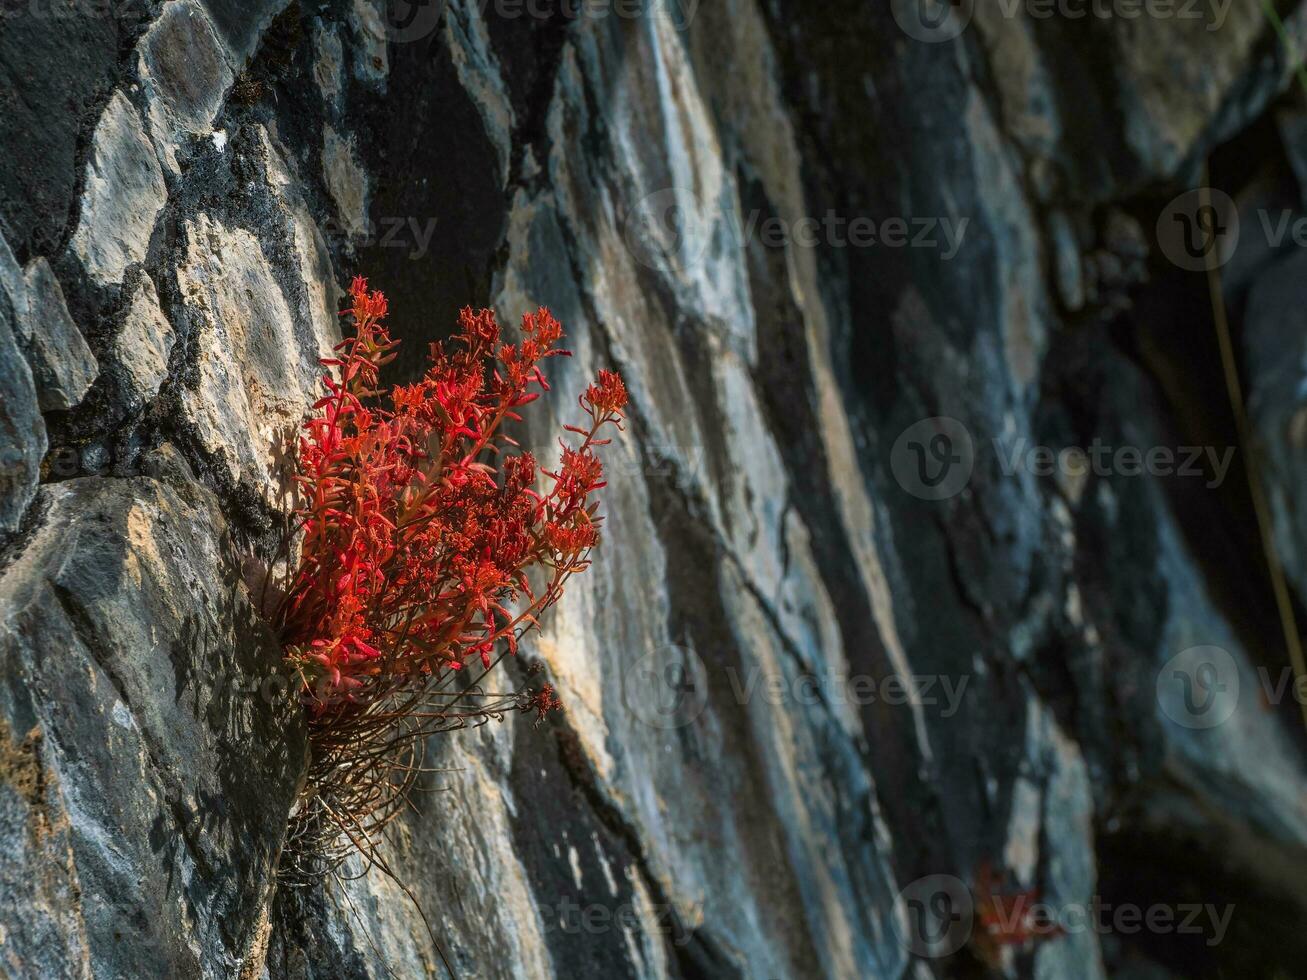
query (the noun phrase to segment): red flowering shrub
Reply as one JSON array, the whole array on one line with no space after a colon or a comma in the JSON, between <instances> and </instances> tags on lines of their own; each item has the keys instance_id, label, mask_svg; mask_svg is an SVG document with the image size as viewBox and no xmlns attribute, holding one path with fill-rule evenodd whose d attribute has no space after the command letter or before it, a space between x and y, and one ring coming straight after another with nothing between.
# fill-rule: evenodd
<instances>
[{"instance_id":1,"label":"red flowering shrub","mask_svg":"<svg viewBox=\"0 0 1307 980\"><path fill-rule=\"evenodd\" d=\"M1050 911L1040 904L1039 890L1010 890L1004 888L1004 876L996 871L990 862L983 862L978 869L973 893L980 930L975 934L974 943L981 958L995 970L1000 970L1003 948L1008 947L1022 948L1053 939L1063 934L1062 926L1041 917L1040 913Z\"/></svg>"},{"instance_id":2,"label":"red flowering shrub","mask_svg":"<svg viewBox=\"0 0 1307 980\"><path fill-rule=\"evenodd\" d=\"M276 618L288 660L299 673L310 722L313 759L298 831L322 846L341 839L368 854L372 833L398 812L419 769L425 735L484 721L511 707L545 714L559 703L549 687L535 695L484 695L464 668L476 664L483 677L560 596L567 578L588 566L602 521L593 495L605 485L596 449L610 441L600 436L608 424L620 428L627 396L620 376L605 370L580 399L585 424L566 427L575 444L564 443L557 470L543 470L502 429L549 387L540 365L561 354L562 327L546 308L524 316L519 340L505 342L492 311L463 309L456 338L431 347L430 368L417 383L382 391L377 377L397 346L383 325L387 300L358 277L351 287L353 332L326 361L325 394L299 443L294 546Z\"/></svg>"}]
</instances>

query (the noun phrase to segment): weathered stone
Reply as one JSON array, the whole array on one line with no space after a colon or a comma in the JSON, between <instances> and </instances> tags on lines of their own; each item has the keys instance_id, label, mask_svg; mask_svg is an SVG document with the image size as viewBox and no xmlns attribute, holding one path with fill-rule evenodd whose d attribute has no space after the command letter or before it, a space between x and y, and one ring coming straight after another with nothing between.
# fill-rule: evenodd
<instances>
[{"instance_id":1,"label":"weathered stone","mask_svg":"<svg viewBox=\"0 0 1307 980\"><path fill-rule=\"evenodd\" d=\"M332 127L327 126L324 131L323 162L324 178L344 227L350 235L363 235L368 229L368 185L367 178L360 165L352 139L341 138Z\"/></svg>"},{"instance_id":2,"label":"weathered stone","mask_svg":"<svg viewBox=\"0 0 1307 980\"><path fill-rule=\"evenodd\" d=\"M0 289L0 532L15 531L36 492L41 463L47 448L46 428L38 406L37 393L30 369L15 333L15 309L26 302L22 277L10 275ZM0 271L7 247L0 236ZM16 295L9 290L17 282Z\"/></svg>"},{"instance_id":3,"label":"weathered stone","mask_svg":"<svg viewBox=\"0 0 1307 980\"><path fill-rule=\"evenodd\" d=\"M115 88L121 68L121 40L139 31L152 12L150 5L135 3L51 3L34 0L4 5L0 47L0 145L4 150L0 168L0 210L11 245L25 257L52 253L64 244L81 177L78 163L85 153L85 142L98 113Z\"/></svg>"},{"instance_id":4,"label":"weathered stone","mask_svg":"<svg viewBox=\"0 0 1307 980\"><path fill-rule=\"evenodd\" d=\"M94 131L79 222L70 244L92 278L106 284L120 284L127 267L144 259L157 216L165 204L167 195L161 168L136 110L121 92L115 92Z\"/></svg>"},{"instance_id":5,"label":"weathered stone","mask_svg":"<svg viewBox=\"0 0 1307 980\"><path fill-rule=\"evenodd\" d=\"M1056 282L1061 300L1068 310L1075 312L1083 308L1085 301L1085 291L1081 252L1074 228L1065 212L1056 212L1049 218L1049 237L1055 260Z\"/></svg>"},{"instance_id":6,"label":"weathered stone","mask_svg":"<svg viewBox=\"0 0 1307 980\"><path fill-rule=\"evenodd\" d=\"M319 391L317 360L327 353L321 346L308 346L299 337L291 310L258 240L243 228L228 228L202 213L186 224L186 253L177 273L186 316L193 328L198 386L182 389L182 406L205 451L221 462L232 480L244 481L272 497L284 476L278 461Z\"/></svg>"},{"instance_id":7,"label":"weathered stone","mask_svg":"<svg viewBox=\"0 0 1307 980\"><path fill-rule=\"evenodd\" d=\"M1244 346L1248 375L1248 414L1257 439L1254 461L1261 469L1270 505L1277 558L1284 566L1300 597L1307 598L1307 367L1307 336L1303 329L1303 277L1307 275L1307 252L1299 249L1276 262L1255 281L1250 292Z\"/></svg>"},{"instance_id":8,"label":"weathered stone","mask_svg":"<svg viewBox=\"0 0 1307 980\"><path fill-rule=\"evenodd\" d=\"M388 40L390 36L383 14L372 0L352 0L351 21L357 42L354 47L353 70L354 75L384 92L389 72L389 51ZM428 22L431 11L435 9L430 3L410 12Z\"/></svg>"},{"instance_id":9,"label":"weathered stone","mask_svg":"<svg viewBox=\"0 0 1307 980\"><path fill-rule=\"evenodd\" d=\"M238 66L244 64L254 53L270 23L288 6L289 0L202 0L233 54L233 59Z\"/></svg>"},{"instance_id":10,"label":"weathered stone","mask_svg":"<svg viewBox=\"0 0 1307 980\"><path fill-rule=\"evenodd\" d=\"M230 56L203 7L195 0L170 0L139 44L141 78L149 99L148 115L154 136L174 174L179 170L176 155L177 146L184 135L208 133L234 78L228 62Z\"/></svg>"},{"instance_id":11,"label":"weathered stone","mask_svg":"<svg viewBox=\"0 0 1307 980\"><path fill-rule=\"evenodd\" d=\"M1189 956L1176 937L1069 933L995 956L1012 977L1154 976L1153 962L1197 963L1233 977L1290 974L1302 959L1307 851L1303 769L1283 729L1295 705L1263 704L1256 668L1282 665L1273 607L1247 569L1262 564L1236 495L1140 473L1032 469L1021 447L1224 440L1177 390L1211 376L1203 346L1150 333L1157 312L1207 304L1203 277L1146 280L1151 201L1196 178L1194 163L1231 136L1215 170L1248 218L1239 255L1222 272L1244 358L1282 557L1304 597L1301 455L1307 445L1296 261L1279 266L1256 215L1299 203L1286 175L1304 172L1297 128L1257 126L1295 61L1256 6L1195 5L1221 25L1159 16L1030 16L981 0L963 39L928 45L902 29L903 4L651 3L546 19L499 4L174 0L142 6L152 23L43 42L25 24L0 38L8 134L49 126L0 162L0 187L31 188L49 218L8 194L0 209L25 260L64 238L75 148L90 138L85 203L72 243L89 276L56 262L76 315L112 356L105 417L58 419L80 469L157 478L54 483L29 507L41 454L28 432L2 518L26 522L0 553L1 660L26 672L0 691L0 945L41 976L158 972L280 978L442 975L424 915L458 976L906 976L978 971L992 951L975 931L956 959L929 960L907 939L916 882L945 874L965 889L985 863L1064 912L1094 901L1235 897L1235 923L1225 941ZM277 505L283 448L320 389L318 360L339 338L339 274L348 268L387 291L402 355L390 377L411 376L463 303L495 305L505 322L542 303L562 317L575 357L548 365L553 390L519 435L544 458L595 370L618 366L633 393L631 426L606 452L605 545L501 680L505 689L537 683L516 665L541 666L567 707L538 729L526 718L433 741L418 795L382 850L411 897L383 874L266 899L267 852L292 793L267 736L211 678L212 650L158 662L186 608L224 637L248 608L238 583L253 554L214 564L213 484L249 539L265 530L254 494ZM938 415L962 427L974 449L955 495L924 501L901 483L900 439ZM1225 724L1193 729L1172 658L1198 643L1225 650L1243 696ZM0 247L0 413L41 420L5 323L27 324L27 287ZM87 52L67 86L36 78L14 37L40 51ZM211 833L186 800L221 791L230 804ZM255 861L223 824L233 809L252 815ZM1307 3L1277 5L1297 45ZM272 663L276 645L253 623L244 632ZM119 961L107 952L111 924L128 938ZM852 221L872 223L875 241L853 242ZM95 837L110 811L121 839Z\"/></svg>"},{"instance_id":12,"label":"weathered stone","mask_svg":"<svg viewBox=\"0 0 1307 980\"><path fill-rule=\"evenodd\" d=\"M63 801L58 775L47 767L42 734L38 726L25 733L13 733L6 718L0 714L0 920L3 930L7 969L20 976L92 978L84 923L79 903L82 894L73 851L71 826Z\"/></svg>"},{"instance_id":13,"label":"weathered stone","mask_svg":"<svg viewBox=\"0 0 1307 980\"><path fill-rule=\"evenodd\" d=\"M144 273L132 295L126 316L113 344L114 354L126 372L135 394L139 399L147 401L156 395L168 371L168 360L175 341L174 330L161 310L154 282Z\"/></svg>"},{"instance_id":14,"label":"weathered stone","mask_svg":"<svg viewBox=\"0 0 1307 980\"><path fill-rule=\"evenodd\" d=\"M99 364L70 314L59 282L45 259L39 258L29 264L25 274L27 301L27 316L20 319L20 341L25 348L37 388L39 404L43 411L70 409L79 404L99 374Z\"/></svg>"},{"instance_id":15,"label":"weathered stone","mask_svg":"<svg viewBox=\"0 0 1307 980\"><path fill-rule=\"evenodd\" d=\"M0 233L0 292L8 299L12 315L21 321L26 315L27 310L26 289L23 271L4 236Z\"/></svg>"},{"instance_id":16,"label":"weathered stone","mask_svg":"<svg viewBox=\"0 0 1307 980\"><path fill-rule=\"evenodd\" d=\"M492 18L495 10L480 5L459 3L451 6L444 22L448 49L462 85L472 99L499 156L500 171L506 179L510 169L514 112L505 84L502 70L494 53L487 27L487 10Z\"/></svg>"},{"instance_id":17,"label":"weathered stone","mask_svg":"<svg viewBox=\"0 0 1307 980\"><path fill-rule=\"evenodd\" d=\"M314 78L325 102L333 105L339 101L344 81L343 75L344 61L343 47L338 30L334 27L319 23L315 28L314 35L315 58L313 68Z\"/></svg>"},{"instance_id":18,"label":"weathered stone","mask_svg":"<svg viewBox=\"0 0 1307 980\"><path fill-rule=\"evenodd\" d=\"M0 875L23 879L0 899L6 968L16 976L233 976L253 942L259 911L269 897L289 809L304 760L304 734L297 707L288 699L264 699L256 683L278 664L278 646L254 614L237 576L233 577L223 523L211 498L199 490L187 501L155 481L91 479L65 482L42 492L42 524L0 578L0 827L9 845ZM44 925L37 909L53 906L54 920Z\"/></svg>"},{"instance_id":19,"label":"weathered stone","mask_svg":"<svg viewBox=\"0 0 1307 980\"><path fill-rule=\"evenodd\" d=\"M1172 175L1187 160L1212 148L1247 124L1285 83L1291 59L1256 58L1254 52L1275 37L1269 18L1256 6L1216 3L1164 9L1156 15L1137 16L1120 7L1105 5L1064 15L1069 7L1038 11L1031 5L1002 8L990 3L976 3L974 20L984 39L985 54L1001 100L1006 127L1016 144L1032 158L1032 172L1045 172L1052 163L1072 182L1064 188L1082 199L1101 200ZM1084 75L1100 57L1111 60L1115 71L1102 85L1084 86ZM1302 47L1301 31L1290 31L1288 44ZM1039 187L1042 199L1049 200L1053 187Z\"/></svg>"},{"instance_id":20,"label":"weathered stone","mask_svg":"<svg viewBox=\"0 0 1307 980\"><path fill-rule=\"evenodd\" d=\"M345 292L337 282L328 245L306 201L301 180L294 175L265 130L259 129L257 142L276 203L276 210L283 223L279 232L291 239L293 256L291 277L304 287L297 295L294 313L303 327L299 334L323 357L341 341L339 299Z\"/></svg>"}]
</instances>

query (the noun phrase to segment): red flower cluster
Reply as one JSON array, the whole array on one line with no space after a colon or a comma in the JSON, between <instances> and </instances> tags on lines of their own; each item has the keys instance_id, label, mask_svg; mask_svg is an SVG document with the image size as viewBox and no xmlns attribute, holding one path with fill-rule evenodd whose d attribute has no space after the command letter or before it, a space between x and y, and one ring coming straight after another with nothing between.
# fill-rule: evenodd
<instances>
[{"instance_id":1,"label":"red flower cluster","mask_svg":"<svg viewBox=\"0 0 1307 980\"><path fill-rule=\"evenodd\" d=\"M397 346L381 323L387 312L386 298L358 277L351 288L354 333L325 361L327 395L318 402L299 447L299 555L279 616L283 643L318 711L331 702L364 703L384 696L394 684L430 682L476 658L488 670L500 645L515 653L518 639L560 595L567 577L586 568L602 524L593 495L606 484L595 449L610 441L599 437L606 424L620 427L628 395L619 376L605 370L579 401L587 422L565 428L579 437L577 446L564 444L557 472L544 471L501 430L505 422L520 420L518 411L549 388L540 366L545 359L567 353L558 347L563 328L546 308L524 317L519 342L504 342L492 310L462 310L459 334L449 344L432 344L430 368L419 382L382 393L377 376ZM530 703L541 712L558 704L551 691ZM527 572L540 573L534 588Z\"/></svg>"},{"instance_id":2,"label":"red flower cluster","mask_svg":"<svg viewBox=\"0 0 1307 980\"><path fill-rule=\"evenodd\" d=\"M990 862L983 862L978 869L973 893L980 930L975 937L975 943L982 959L998 970L1003 947L1023 947L1053 939L1065 933L1060 925L1040 916L1049 910L1040 904L1039 890L1015 891L1004 889L1004 876L996 871Z\"/></svg>"}]
</instances>

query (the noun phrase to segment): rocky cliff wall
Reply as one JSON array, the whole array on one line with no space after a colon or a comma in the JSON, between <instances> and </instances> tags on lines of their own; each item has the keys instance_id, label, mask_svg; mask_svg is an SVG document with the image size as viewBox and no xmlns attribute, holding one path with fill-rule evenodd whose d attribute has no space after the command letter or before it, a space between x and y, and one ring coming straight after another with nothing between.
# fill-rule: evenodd
<instances>
[{"instance_id":1,"label":"rocky cliff wall","mask_svg":"<svg viewBox=\"0 0 1307 980\"><path fill-rule=\"evenodd\" d=\"M1302 250L1289 232L1305 210L1307 130L1289 56L1305 30L1298 4L1277 4L1285 39L1257 3L1189 5L1199 16L1036 17L1010 4L960 3L942 28L912 21L913 5L729 0L613 4L426 3L144 0L119 4L6 3L0 26L0 529L0 961L11 976L441 976L423 913L459 976L776 977L1293 975L1305 951L1307 802L1297 705L1274 693L1287 663L1244 475L1252 464L1269 487L1275 546L1295 588L1304 589ZM537 728L526 717L436 741L433 773L387 847L394 875L308 889L275 888L275 866L305 756L303 726L277 682L278 650L247 595L241 566L270 551L284 441L315 396L316 360L338 337L339 284L357 272L387 291L407 373L465 303L494 305L506 319L545 303L565 322L575 356L554 375L561 408L599 366L618 366L633 392L632 425L613 453L604 554L510 671L539 667L562 691L567 711ZM1232 908L1221 929L1086 929L994 953L979 926L929 942L917 915L990 864L1061 911L1099 903ZM1236 451L1204 277L1167 240L1167 206L1205 178L1231 196L1214 228L1241 227L1222 272L1257 443ZM1035 447L1094 447L1109 464L1028 456ZM1174 451L1173 467L1118 458L1120 447Z\"/></svg>"}]
</instances>

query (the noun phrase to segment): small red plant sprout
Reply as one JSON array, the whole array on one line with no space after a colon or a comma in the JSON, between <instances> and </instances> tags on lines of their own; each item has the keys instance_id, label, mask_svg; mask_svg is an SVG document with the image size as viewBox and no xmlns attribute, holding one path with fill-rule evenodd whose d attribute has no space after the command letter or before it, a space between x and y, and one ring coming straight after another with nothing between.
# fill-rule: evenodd
<instances>
[{"instance_id":1,"label":"small red plant sprout","mask_svg":"<svg viewBox=\"0 0 1307 980\"><path fill-rule=\"evenodd\" d=\"M1038 889L1019 891L1004 890L1004 876L995 871L991 863L983 862L978 869L973 893L979 930L973 942L982 958L997 970L1004 949L1011 947L1023 948L1058 937L1065 932L1060 925L1050 920L1047 909L1040 904L1040 893Z\"/></svg>"},{"instance_id":2,"label":"small red plant sprout","mask_svg":"<svg viewBox=\"0 0 1307 980\"><path fill-rule=\"evenodd\" d=\"M412 781L412 758L426 734L481 722L511 707L543 714L559 704L551 687L535 695L484 695L470 678L454 683L474 663L485 676L559 598L568 577L588 567L602 524L594 494L605 486L597 449L607 444L603 429L621 426L628 395L620 377L608 370L580 397L583 424L565 427L576 439L563 443L557 470L542 470L502 429L549 388L541 364L561 355L562 326L544 307L523 317L520 336L506 342L492 310L461 310L458 334L447 344L432 344L429 369L418 382L383 391L378 377L397 347L385 327L386 297L356 277L350 289L353 332L326 361L325 392L299 443L294 543L297 547L276 619L287 658L302 678L314 757L308 794L325 798L326 831L347 836L357 847L397 811Z\"/></svg>"}]
</instances>

